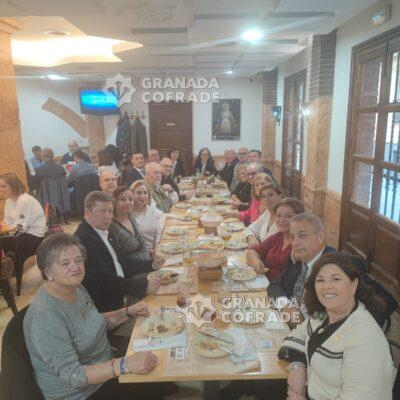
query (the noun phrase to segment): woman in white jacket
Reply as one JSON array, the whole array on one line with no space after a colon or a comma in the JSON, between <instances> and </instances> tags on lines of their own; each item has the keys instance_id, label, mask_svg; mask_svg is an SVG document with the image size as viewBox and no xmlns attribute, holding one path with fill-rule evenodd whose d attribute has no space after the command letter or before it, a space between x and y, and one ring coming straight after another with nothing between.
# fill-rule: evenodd
<instances>
[{"instance_id":1,"label":"woman in white jacket","mask_svg":"<svg viewBox=\"0 0 400 400\"><path fill-rule=\"evenodd\" d=\"M266 208L256 221L253 222L250 226L246 228L244 233L247 242L250 248L255 248L260 243L268 237L278 232L278 229L275 222L275 214L274 209L277 204L285 197L284 190L278 183L269 183L262 187L259 194L260 202L264 203Z\"/></svg>"},{"instance_id":2,"label":"woman in white jacket","mask_svg":"<svg viewBox=\"0 0 400 400\"><path fill-rule=\"evenodd\" d=\"M364 284L359 272L353 265L350 257L339 253L326 253L314 266L306 284L305 304L310 316L286 337L282 344L280 355L285 354L290 360L288 382L288 400L304 400L308 398L314 400L391 400L395 369L393 365L388 343L382 331L371 314L379 311L382 306L380 302Z\"/></svg>"}]
</instances>

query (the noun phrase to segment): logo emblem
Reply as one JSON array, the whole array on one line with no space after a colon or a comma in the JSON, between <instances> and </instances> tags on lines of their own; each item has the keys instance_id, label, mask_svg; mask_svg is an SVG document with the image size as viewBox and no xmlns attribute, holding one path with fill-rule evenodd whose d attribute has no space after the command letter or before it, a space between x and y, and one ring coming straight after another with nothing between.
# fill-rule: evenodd
<instances>
[{"instance_id":1,"label":"logo emblem","mask_svg":"<svg viewBox=\"0 0 400 400\"><path fill-rule=\"evenodd\" d=\"M199 328L205 323L209 323L212 322L212 315L217 311L212 304L211 297L205 297L198 293L195 296L187 299L188 301L186 306L182 310L186 317L186 323L192 323Z\"/></svg>"},{"instance_id":2,"label":"logo emblem","mask_svg":"<svg viewBox=\"0 0 400 400\"><path fill-rule=\"evenodd\" d=\"M110 78L106 78L105 83L103 90L107 92L113 92L117 96L118 100L118 105L120 106L124 104L128 104L131 103L132 97L135 92L136 92L136 88L133 86L131 78L125 77L119 73L115 76Z\"/></svg>"}]
</instances>

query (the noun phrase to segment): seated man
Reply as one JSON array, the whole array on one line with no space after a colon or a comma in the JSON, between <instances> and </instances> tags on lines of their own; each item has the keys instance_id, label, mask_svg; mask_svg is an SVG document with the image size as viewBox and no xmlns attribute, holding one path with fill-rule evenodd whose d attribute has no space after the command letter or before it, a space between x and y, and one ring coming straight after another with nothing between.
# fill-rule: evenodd
<instances>
[{"instance_id":1,"label":"seated man","mask_svg":"<svg viewBox=\"0 0 400 400\"><path fill-rule=\"evenodd\" d=\"M230 188L231 191L233 191L238 183L239 183L239 179L237 171L239 165L248 163L248 149L244 147L242 147L238 149L237 156L238 162L235 166L233 176L232 182Z\"/></svg>"},{"instance_id":2,"label":"seated man","mask_svg":"<svg viewBox=\"0 0 400 400\"><path fill-rule=\"evenodd\" d=\"M53 179L62 178L66 176L66 172L64 168L59 164L54 161L54 154L52 149L48 148L44 148L42 151L43 164L36 170L36 174L33 178L33 182L35 187L39 187L40 183L45 179Z\"/></svg>"},{"instance_id":3,"label":"seated man","mask_svg":"<svg viewBox=\"0 0 400 400\"><path fill-rule=\"evenodd\" d=\"M157 149L150 149L148 155L148 162L160 162L160 155Z\"/></svg>"},{"instance_id":4,"label":"seated man","mask_svg":"<svg viewBox=\"0 0 400 400\"><path fill-rule=\"evenodd\" d=\"M132 154L131 160L132 166L124 171L123 182L124 185L130 187L132 183L136 181L144 178L145 174L144 165L145 167L145 160L143 154L141 153L135 152L137 153Z\"/></svg>"},{"instance_id":5,"label":"seated man","mask_svg":"<svg viewBox=\"0 0 400 400\"><path fill-rule=\"evenodd\" d=\"M172 160L167 157L165 157L161 160L160 164L162 168L162 174L163 174L161 182L162 189L166 192L172 204L176 204L180 200L186 199L186 196L181 197L179 194L179 189L176 183L172 178L171 174L173 167Z\"/></svg>"},{"instance_id":6,"label":"seated man","mask_svg":"<svg viewBox=\"0 0 400 400\"><path fill-rule=\"evenodd\" d=\"M234 149L229 149L225 150L225 156L226 160L225 164L223 168L219 173L220 177L227 183L228 187L230 187L232 183L235 167L238 162L238 158L236 157L236 153Z\"/></svg>"},{"instance_id":7,"label":"seated man","mask_svg":"<svg viewBox=\"0 0 400 400\"><path fill-rule=\"evenodd\" d=\"M269 297L275 300L276 305L284 311L289 312L292 317L291 323L295 325L301 322L307 315L304 303L304 291L305 281L311 273L312 267L323 253L337 251L331 247L326 246L323 223L319 217L309 212L304 212L293 217L290 227L290 234L292 241L292 255L288 260L285 270L269 284L267 291ZM373 315L378 323L382 324L386 319L397 308L397 303L391 295L377 282L368 276L364 267L357 257L354 266L362 270L365 281L385 302L385 310L379 315ZM291 306L296 301L300 308L300 312L296 307L289 307L290 298L293 300Z\"/></svg>"},{"instance_id":8,"label":"seated man","mask_svg":"<svg viewBox=\"0 0 400 400\"><path fill-rule=\"evenodd\" d=\"M151 162L151 163L146 164L146 174L145 181L148 185L151 197L155 203L157 208L165 213L169 213L171 206L172 202L168 196L164 191L161 186L162 174L162 168L159 164Z\"/></svg>"},{"instance_id":9,"label":"seated man","mask_svg":"<svg viewBox=\"0 0 400 400\"><path fill-rule=\"evenodd\" d=\"M96 172L93 164L89 163L85 161L85 153L80 150L75 150L73 157L76 164L74 165L67 178L67 183L69 187L73 187L77 178L84 175L91 174L95 174Z\"/></svg>"},{"instance_id":10,"label":"seated man","mask_svg":"<svg viewBox=\"0 0 400 400\"><path fill-rule=\"evenodd\" d=\"M125 257L113 235L107 231L113 219L113 198L105 192L93 191L86 197L85 202L84 218L74 234L79 237L87 252L87 259L85 263L85 276L83 282L100 313L122 308L124 301L124 295L130 295L136 297L143 297L147 291L154 292L153 281L139 280L132 277L133 273L152 271L152 260L135 261L135 265L131 265Z\"/></svg>"},{"instance_id":11,"label":"seated man","mask_svg":"<svg viewBox=\"0 0 400 400\"><path fill-rule=\"evenodd\" d=\"M252 149L248 155L248 162L251 163L258 163L262 164L262 155L261 151ZM273 181L276 182L276 180L273 175L271 170L270 170L264 166L263 167L263 171L261 172L264 172L268 174L272 177Z\"/></svg>"},{"instance_id":12,"label":"seated man","mask_svg":"<svg viewBox=\"0 0 400 400\"><path fill-rule=\"evenodd\" d=\"M114 192L117 187L117 179L115 175L112 172L108 171L103 171L100 176L99 179L99 184L102 191L107 193L112 196Z\"/></svg>"},{"instance_id":13,"label":"seated man","mask_svg":"<svg viewBox=\"0 0 400 400\"><path fill-rule=\"evenodd\" d=\"M68 147L69 151L63 155L62 159L61 160L61 164L64 165L68 164L68 162L72 162L74 161L73 156L75 151L78 150L78 144L76 140L70 140L68 143ZM83 153L84 155L84 160L89 163L91 163L90 157L85 153Z\"/></svg>"},{"instance_id":14,"label":"seated man","mask_svg":"<svg viewBox=\"0 0 400 400\"><path fill-rule=\"evenodd\" d=\"M36 170L43 164L42 154L42 150L40 146L36 145L32 147L32 152L34 156L29 160L29 165L31 168L31 174L34 175Z\"/></svg>"}]
</instances>

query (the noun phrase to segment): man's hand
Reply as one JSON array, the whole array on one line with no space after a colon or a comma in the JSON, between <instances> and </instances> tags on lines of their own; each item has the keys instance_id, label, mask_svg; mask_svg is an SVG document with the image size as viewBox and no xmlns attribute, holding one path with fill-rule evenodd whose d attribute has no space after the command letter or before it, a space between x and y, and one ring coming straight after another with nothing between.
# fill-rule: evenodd
<instances>
[{"instance_id":1,"label":"man's hand","mask_svg":"<svg viewBox=\"0 0 400 400\"><path fill-rule=\"evenodd\" d=\"M148 351L144 351L142 352L138 352L133 355L126 357L127 366L129 371L136 374L146 374L153 370L157 364L157 356L152 353Z\"/></svg>"},{"instance_id":2,"label":"man's hand","mask_svg":"<svg viewBox=\"0 0 400 400\"><path fill-rule=\"evenodd\" d=\"M173 189L171 185L169 184L166 184L162 185L163 192L164 191L170 193L174 190Z\"/></svg>"},{"instance_id":3,"label":"man's hand","mask_svg":"<svg viewBox=\"0 0 400 400\"><path fill-rule=\"evenodd\" d=\"M142 301L131 305L128 309L128 313L131 315L135 315L139 316L148 317L150 314L148 306L143 302Z\"/></svg>"},{"instance_id":4,"label":"man's hand","mask_svg":"<svg viewBox=\"0 0 400 400\"><path fill-rule=\"evenodd\" d=\"M161 283L162 283L160 278L152 278L148 280L147 292L148 294L152 294L156 292L161 285Z\"/></svg>"},{"instance_id":5,"label":"man's hand","mask_svg":"<svg viewBox=\"0 0 400 400\"><path fill-rule=\"evenodd\" d=\"M164 264L166 260L164 257L158 254L159 255L155 255L152 265L153 269L156 270L160 269Z\"/></svg>"},{"instance_id":6,"label":"man's hand","mask_svg":"<svg viewBox=\"0 0 400 400\"><path fill-rule=\"evenodd\" d=\"M289 328L293 329L298 325L304 321L304 318L299 308L295 307L286 307L281 310L281 311L286 313L290 315L290 319L288 322Z\"/></svg>"}]
</instances>

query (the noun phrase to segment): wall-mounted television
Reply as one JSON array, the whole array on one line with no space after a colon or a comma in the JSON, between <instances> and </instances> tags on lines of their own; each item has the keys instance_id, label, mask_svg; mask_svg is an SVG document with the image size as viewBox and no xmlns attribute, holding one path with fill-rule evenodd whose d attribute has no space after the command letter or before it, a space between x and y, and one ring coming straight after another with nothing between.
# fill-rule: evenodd
<instances>
[{"instance_id":1,"label":"wall-mounted television","mask_svg":"<svg viewBox=\"0 0 400 400\"><path fill-rule=\"evenodd\" d=\"M106 91L101 89L85 88L80 88L79 91L80 104L81 108L81 113L85 114L102 115L110 115L119 114L118 98L114 92L110 91Z\"/></svg>"}]
</instances>

